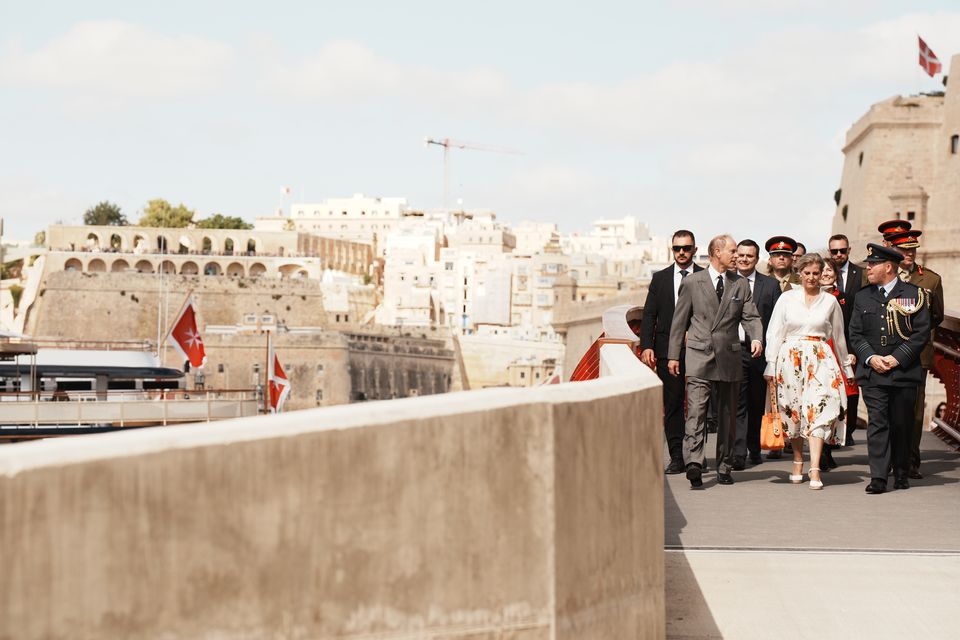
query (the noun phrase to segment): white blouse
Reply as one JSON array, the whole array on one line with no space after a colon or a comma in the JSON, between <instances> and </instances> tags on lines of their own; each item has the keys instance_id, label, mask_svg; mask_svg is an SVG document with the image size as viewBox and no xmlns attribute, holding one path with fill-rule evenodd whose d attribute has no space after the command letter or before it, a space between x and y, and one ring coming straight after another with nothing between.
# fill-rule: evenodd
<instances>
[{"instance_id":1,"label":"white blouse","mask_svg":"<svg viewBox=\"0 0 960 640\"><path fill-rule=\"evenodd\" d=\"M767 364L764 376L773 376L777 357L781 347L786 340L791 337L814 336L832 340L844 373L847 378L854 378L852 368L847 364L848 352L844 334L844 324L842 312L837 300L833 295L821 291L809 308L805 303L805 291L801 288L795 288L782 293L775 306L766 334L767 343L765 355Z\"/></svg>"}]
</instances>

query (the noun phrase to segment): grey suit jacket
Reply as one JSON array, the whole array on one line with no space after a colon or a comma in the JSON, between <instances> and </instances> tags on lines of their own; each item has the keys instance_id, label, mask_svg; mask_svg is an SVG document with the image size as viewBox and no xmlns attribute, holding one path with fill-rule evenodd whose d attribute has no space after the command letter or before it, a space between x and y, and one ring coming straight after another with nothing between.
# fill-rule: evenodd
<instances>
[{"instance_id":1,"label":"grey suit jacket","mask_svg":"<svg viewBox=\"0 0 960 640\"><path fill-rule=\"evenodd\" d=\"M723 300L718 302L714 283L707 269L686 277L681 285L671 328L668 355L668 359L678 360L686 336L686 375L715 381L738 381L742 379L741 346L737 327L742 323L748 336L763 336L763 331L760 316L754 303L748 282L734 271L726 272Z\"/></svg>"}]
</instances>

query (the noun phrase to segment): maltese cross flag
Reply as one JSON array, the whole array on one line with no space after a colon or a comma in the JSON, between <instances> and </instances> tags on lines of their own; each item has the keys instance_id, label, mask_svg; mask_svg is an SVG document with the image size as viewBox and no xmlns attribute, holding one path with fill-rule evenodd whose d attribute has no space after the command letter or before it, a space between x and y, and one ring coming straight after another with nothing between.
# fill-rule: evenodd
<instances>
[{"instance_id":1,"label":"maltese cross flag","mask_svg":"<svg viewBox=\"0 0 960 640\"><path fill-rule=\"evenodd\" d=\"M207 359L203 342L197 328L196 313L192 299L189 298L175 321L167 339L170 344L182 355L184 359L189 360L192 367L199 368L205 364Z\"/></svg>"},{"instance_id":2,"label":"maltese cross flag","mask_svg":"<svg viewBox=\"0 0 960 640\"><path fill-rule=\"evenodd\" d=\"M290 383L281 365L278 357L271 347L271 369L268 374L268 379L270 410L273 413L280 413L287 397L290 391Z\"/></svg>"},{"instance_id":3,"label":"maltese cross flag","mask_svg":"<svg viewBox=\"0 0 960 640\"><path fill-rule=\"evenodd\" d=\"M942 73L942 66L935 54L922 39L918 37L919 43L919 64L926 72L930 77L934 77L938 73Z\"/></svg>"}]
</instances>

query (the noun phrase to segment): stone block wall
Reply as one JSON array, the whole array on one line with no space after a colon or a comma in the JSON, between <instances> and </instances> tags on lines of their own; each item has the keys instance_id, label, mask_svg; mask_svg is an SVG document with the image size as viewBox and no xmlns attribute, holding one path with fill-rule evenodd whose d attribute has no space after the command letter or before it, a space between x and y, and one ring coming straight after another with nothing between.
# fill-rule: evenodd
<instances>
[{"instance_id":1,"label":"stone block wall","mask_svg":"<svg viewBox=\"0 0 960 640\"><path fill-rule=\"evenodd\" d=\"M0 638L380 638L562 639L659 638L664 637L661 391L653 373L527 390L491 390L330 408L187 427L161 428L0 447Z\"/></svg>"}]
</instances>

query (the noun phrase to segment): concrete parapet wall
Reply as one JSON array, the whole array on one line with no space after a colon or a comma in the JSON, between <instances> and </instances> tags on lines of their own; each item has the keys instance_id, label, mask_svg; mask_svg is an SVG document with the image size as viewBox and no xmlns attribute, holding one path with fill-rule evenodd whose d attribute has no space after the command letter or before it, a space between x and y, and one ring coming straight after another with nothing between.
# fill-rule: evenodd
<instances>
[{"instance_id":1,"label":"concrete parapet wall","mask_svg":"<svg viewBox=\"0 0 960 640\"><path fill-rule=\"evenodd\" d=\"M657 378L641 367L636 375L526 390L498 389L322 409L208 424L0 446L0 638L506 638L519 639L662 638L664 634L661 394Z\"/></svg>"}]
</instances>

